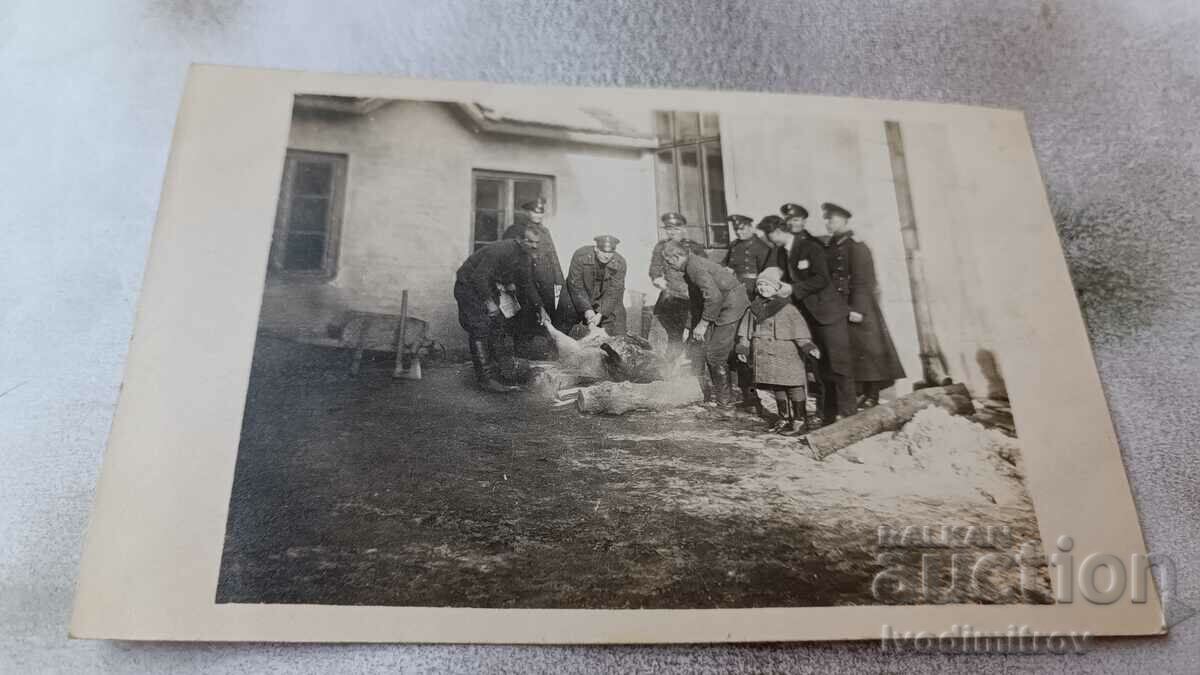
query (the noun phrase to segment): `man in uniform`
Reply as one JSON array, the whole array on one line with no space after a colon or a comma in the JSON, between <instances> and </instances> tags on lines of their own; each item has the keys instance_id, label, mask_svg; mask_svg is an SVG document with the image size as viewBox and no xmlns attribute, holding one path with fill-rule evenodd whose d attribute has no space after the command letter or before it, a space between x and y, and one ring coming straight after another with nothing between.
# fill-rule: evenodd
<instances>
[{"instance_id":1,"label":"man in uniform","mask_svg":"<svg viewBox=\"0 0 1200 675\"><path fill-rule=\"evenodd\" d=\"M510 226L503 232L502 239L520 239L525 230L537 231L541 239L537 250L532 253L534 286L541 299L542 307L555 308L555 298L564 282L564 278L557 252L549 230L545 222L546 200L540 196L538 200L520 205L526 217ZM514 325L517 352L529 358L543 359L548 357L550 345L549 336L541 325L541 318L526 307L516 319Z\"/></svg>"},{"instance_id":2,"label":"man in uniform","mask_svg":"<svg viewBox=\"0 0 1200 675\"><path fill-rule=\"evenodd\" d=\"M786 203L779 208L783 218L787 224L789 230L793 235L798 235L806 231L806 223L809 216L808 210L799 204L791 203Z\"/></svg>"},{"instance_id":3,"label":"man in uniform","mask_svg":"<svg viewBox=\"0 0 1200 675\"><path fill-rule=\"evenodd\" d=\"M735 214L729 216L727 221L734 232L735 238L729 249L725 266L731 270L743 284L746 289L748 298L753 299L756 293L756 281L758 274L770 264L772 255L772 247L756 235L753 219L743 215Z\"/></svg>"},{"instance_id":4,"label":"man in uniform","mask_svg":"<svg viewBox=\"0 0 1200 675\"><path fill-rule=\"evenodd\" d=\"M701 255L694 255L682 241L668 241L663 245L662 254L668 266L681 273L693 303L700 307L698 314L692 317L691 335L693 340L703 346L703 360L711 380L713 398L717 406L724 408L732 405L729 377L729 360L733 354L737 327L750 304L742 284L728 269ZM697 374L703 384L703 373Z\"/></svg>"},{"instance_id":5,"label":"man in uniform","mask_svg":"<svg viewBox=\"0 0 1200 675\"><path fill-rule=\"evenodd\" d=\"M485 392L505 392L514 390L498 381L497 354L508 352L499 343L509 338L509 318L501 308L513 299L536 317L540 327L541 298L534 285L532 277L532 257L540 246L540 234L532 227L523 232L519 240L508 239L486 245L470 256L457 271L454 293L458 306L460 324L468 334L470 352L477 382Z\"/></svg>"},{"instance_id":6,"label":"man in uniform","mask_svg":"<svg viewBox=\"0 0 1200 675\"><path fill-rule=\"evenodd\" d=\"M668 338L667 357L671 362L679 355L683 347L682 340L684 332L691 324L692 303L682 271L668 266L663 255L663 250L667 243L673 241L686 249L692 256L707 257L702 245L686 238L686 218L678 213L670 212L660 216L666 238L657 243L652 252L649 275L653 285L661 290L653 312L665 330Z\"/></svg>"},{"instance_id":7,"label":"man in uniform","mask_svg":"<svg viewBox=\"0 0 1200 675\"><path fill-rule=\"evenodd\" d=\"M822 416L827 424L856 412L856 397L853 385L853 364L848 331L848 309L844 298L831 285L824 245L802 226L799 234L793 234L797 219L807 217L794 212L788 217L789 204L780 209L786 219L782 228L772 223L765 226L768 240L777 246L777 266L784 270L785 291L789 291L808 322L820 352L820 377L824 394L822 398Z\"/></svg>"},{"instance_id":8,"label":"man in uniform","mask_svg":"<svg viewBox=\"0 0 1200 675\"><path fill-rule=\"evenodd\" d=\"M627 268L626 260L615 250L620 241L616 236L603 235L595 237L593 246L584 246L575 251L570 262L565 284L559 298L556 321L565 333L581 321L590 326L602 326L610 335L617 336L626 334L626 313L624 305L624 296Z\"/></svg>"},{"instance_id":9,"label":"man in uniform","mask_svg":"<svg viewBox=\"0 0 1200 675\"><path fill-rule=\"evenodd\" d=\"M742 283L746 290L748 299L753 300L756 294L756 280L759 273L771 264L773 247L757 235L752 218L738 214L732 214L726 220L734 232L735 238L729 249L726 261L726 265ZM753 386L753 371L749 363L738 360L734 354L730 361L731 372L736 375L737 385L741 391L743 407L760 409L757 393Z\"/></svg>"},{"instance_id":10,"label":"man in uniform","mask_svg":"<svg viewBox=\"0 0 1200 675\"><path fill-rule=\"evenodd\" d=\"M847 300L850 341L854 358L854 376L864 409L874 407L878 402L880 392L894 384L895 380L905 378L905 373L875 295L877 284L872 254L866 243L856 240L848 222L852 215L847 209L832 203L823 203L822 208L825 224L830 236L826 249L832 283L836 291Z\"/></svg>"}]
</instances>

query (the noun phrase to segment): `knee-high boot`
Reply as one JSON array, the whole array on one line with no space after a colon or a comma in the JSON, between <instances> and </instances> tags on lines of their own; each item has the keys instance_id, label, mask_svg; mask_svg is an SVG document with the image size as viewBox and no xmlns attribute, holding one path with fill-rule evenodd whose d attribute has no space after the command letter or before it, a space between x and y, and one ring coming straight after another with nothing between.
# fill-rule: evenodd
<instances>
[{"instance_id":1,"label":"knee-high boot","mask_svg":"<svg viewBox=\"0 0 1200 675\"><path fill-rule=\"evenodd\" d=\"M775 400L779 416L778 420L770 427L770 431L780 433L788 430L791 426L793 415L789 402L787 398L781 398L777 396Z\"/></svg>"},{"instance_id":2,"label":"knee-high boot","mask_svg":"<svg viewBox=\"0 0 1200 675\"><path fill-rule=\"evenodd\" d=\"M717 365L710 365L709 370L713 383L713 388L714 392L713 397L717 406L721 408L730 408L733 404L730 382L730 372L727 364L722 363Z\"/></svg>"},{"instance_id":3,"label":"knee-high boot","mask_svg":"<svg viewBox=\"0 0 1200 675\"><path fill-rule=\"evenodd\" d=\"M496 379L496 366L491 355L488 341L480 339L472 339L468 342L476 379L479 386L482 390L493 393L506 393L515 390L511 387L505 386Z\"/></svg>"}]
</instances>

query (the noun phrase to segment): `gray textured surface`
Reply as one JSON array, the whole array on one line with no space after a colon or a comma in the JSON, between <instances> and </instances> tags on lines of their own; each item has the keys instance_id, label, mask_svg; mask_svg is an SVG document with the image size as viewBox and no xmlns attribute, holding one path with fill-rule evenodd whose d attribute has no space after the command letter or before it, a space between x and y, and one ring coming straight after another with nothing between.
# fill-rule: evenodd
<instances>
[{"instance_id":1,"label":"gray textured surface","mask_svg":"<svg viewBox=\"0 0 1200 675\"><path fill-rule=\"evenodd\" d=\"M644 670L933 669L1195 672L1200 654L1200 618L1184 623L1165 639L1106 641L1083 657L888 658L873 644L852 645L635 648L545 648L401 646L145 645L68 641L64 638L82 537L117 392L177 106L189 62L533 83L730 88L987 104L1025 109L1123 447L1149 545L1178 561L1183 598L1200 600L1200 436L1194 384L1200 381L1200 119L1200 4L1192 0L1141 2L975 0L970 2L562 2L241 2L233 0L86 3L8 0L0 5L0 121L5 132L0 177L0 477L0 670L248 671L351 669L562 671L615 668Z\"/></svg>"}]
</instances>

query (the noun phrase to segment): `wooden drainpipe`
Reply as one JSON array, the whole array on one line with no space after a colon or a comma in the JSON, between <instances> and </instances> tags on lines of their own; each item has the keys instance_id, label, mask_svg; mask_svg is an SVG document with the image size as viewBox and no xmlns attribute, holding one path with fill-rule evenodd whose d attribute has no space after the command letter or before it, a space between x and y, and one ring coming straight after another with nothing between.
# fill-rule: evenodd
<instances>
[{"instance_id":1,"label":"wooden drainpipe","mask_svg":"<svg viewBox=\"0 0 1200 675\"><path fill-rule=\"evenodd\" d=\"M885 121L885 129L895 186L900 225L909 277L923 377L923 382L914 384L914 388L951 384L945 357L942 352L934 329L929 297L922 258L903 141L899 121Z\"/></svg>"}]
</instances>

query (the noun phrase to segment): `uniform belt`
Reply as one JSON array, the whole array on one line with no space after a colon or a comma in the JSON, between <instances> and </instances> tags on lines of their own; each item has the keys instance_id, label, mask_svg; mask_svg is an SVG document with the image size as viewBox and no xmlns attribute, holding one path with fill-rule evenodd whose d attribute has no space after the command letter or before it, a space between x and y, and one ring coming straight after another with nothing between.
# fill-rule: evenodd
<instances>
[{"instance_id":1,"label":"uniform belt","mask_svg":"<svg viewBox=\"0 0 1200 675\"><path fill-rule=\"evenodd\" d=\"M742 278L749 279L756 279L758 276L758 274L752 273L745 273L738 275Z\"/></svg>"}]
</instances>

